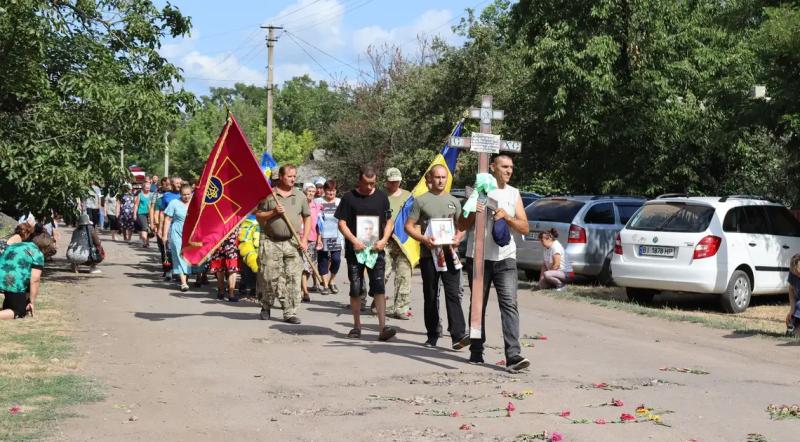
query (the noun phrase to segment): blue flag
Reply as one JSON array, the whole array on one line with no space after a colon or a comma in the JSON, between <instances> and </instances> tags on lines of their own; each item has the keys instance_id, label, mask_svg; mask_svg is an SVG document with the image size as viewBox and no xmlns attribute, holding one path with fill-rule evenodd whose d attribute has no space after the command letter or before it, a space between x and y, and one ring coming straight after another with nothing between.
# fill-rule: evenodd
<instances>
[{"instance_id":1,"label":"blue flag","mask_svg":"<svg viewBox=\"0 0 800 442\"><path fill-rule=\"evenodd\" d=\"M272 170L277 166L277 162L274 159L268 152L264 152L261 157L261 161L260 165L262 170L267 178L269 180L272 176Z\"/></svg>"}]
</instances>

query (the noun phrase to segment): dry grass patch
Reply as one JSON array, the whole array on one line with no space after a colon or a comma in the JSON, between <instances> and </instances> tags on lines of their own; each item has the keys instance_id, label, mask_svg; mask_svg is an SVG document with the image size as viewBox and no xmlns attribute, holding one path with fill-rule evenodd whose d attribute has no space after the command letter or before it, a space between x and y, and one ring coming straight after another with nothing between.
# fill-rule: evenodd
<instances>
[{"instance_id":1,"label":"dry grass patch","mask_svg":"<svg viewBox=\"0 0 800 442\"><path fill-rule=\"evenodd\" d=\"M785 317L788 311L788 295L757 296L752 299L750 307L744 312L737 314L730 314L721 312L717 295L666 293L657 295L651 304L641 305L628 300L624 288L596 286L585 284L571 284L565 291L557 292L550 290L535 290L535 285L522 282L521 287L532 289L534 293L565 299L588 302L608 308L627 311L632 313L675 321L691 322L715 328L730 330L740 334L750 334L785 339Z\"/></svg>"},{"instance_id":2,"label":"dry grass patch","mask_svg":"<svg viewBox=\"0 0 800 442\"><path fill-rule=\"evenodd\" d=\"M99 400L102 395L94 382L75 374L77 364L73 357L73 342L67 331L73 328L69 305L70 284L50 281L45 278L37 305L36 315L32 318L10 321L0 321L0 440L35 440L47 437L48 433L59 420L68 416L63 410L68 406L83 402Z\"/></svg>"}]
</instances>

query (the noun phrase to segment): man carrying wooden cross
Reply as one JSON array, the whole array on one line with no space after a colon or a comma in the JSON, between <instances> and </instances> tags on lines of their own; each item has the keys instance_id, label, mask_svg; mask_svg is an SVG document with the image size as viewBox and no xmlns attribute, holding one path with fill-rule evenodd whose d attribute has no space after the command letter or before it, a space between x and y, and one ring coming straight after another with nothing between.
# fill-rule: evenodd
<instances>
[{"instance_id":1,"label":"man carrying wooden cross","mask_svg":"<svg viewBox=\"0 0 800 442\"><path fill-rule=\"evenodd\" d=\"M507 371L515 372L529 367L530 362L522 356L519 338L519 316L517 298L517 285L516 245L509 229L513 230L524 236L530 230L519 191L508 184L513 173L513 161L508 155L501 154L494 157L489 169L497 182L497 188L488 193L488 199L497 202L497 208L490 217L484 232L477 232L468 239L467 256L473 259L475 247L475 236L482 233L484 237L484 257L481 326L481 338L471 340L469 362L479 364L484 362L483 354L485 338L485 316L490 287L493 282L497 294L500 311ZM472 213L466 218L462 218L459 229L464 230L471 228L475 222L476 214ZM483 215L487 209L485 203L479 202L477 208L478 217ZM473 269L472 265L466 265L471 283Z\"/></svg>"}]
</instances>

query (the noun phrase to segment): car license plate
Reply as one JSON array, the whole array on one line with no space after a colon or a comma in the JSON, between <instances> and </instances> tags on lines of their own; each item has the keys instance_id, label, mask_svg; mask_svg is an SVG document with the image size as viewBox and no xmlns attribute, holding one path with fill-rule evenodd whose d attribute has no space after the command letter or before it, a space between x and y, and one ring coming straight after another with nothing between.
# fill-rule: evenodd
<instances>
[{"instance_id":1,"label":"car license plate","mask_svg":"<svg viewBox=\"0 0 800 442\"><path fill-rule=\"evenodd\" d=\"M671 258L675 256L675 247L654 246L644 245L639 245L639 256L645 256L664 257Z\"/></svg>"}]
</instances>

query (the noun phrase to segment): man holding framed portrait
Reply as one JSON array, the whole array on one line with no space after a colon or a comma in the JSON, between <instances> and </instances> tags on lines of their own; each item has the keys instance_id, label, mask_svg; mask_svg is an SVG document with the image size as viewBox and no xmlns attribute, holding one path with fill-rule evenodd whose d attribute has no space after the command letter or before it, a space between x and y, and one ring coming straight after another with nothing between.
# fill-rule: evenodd
<instances>
[{"instance_id":1,"label":"man holding framed portrait","mask_svg":"<svg viewBox=\"0 0 800 442\"><path fill-rule=\"evenodd\" d=\"M430 191L416 198L404 228L409 236L420 242L421 248L419 264L422 276L424 300L424 313L427 339L424 345L430 347L436 346L439 335L439 316L438 287L440 279L444 285L446 311L448 320L448 328L452 341L452 349L458 350L470 344L459 294L461 282L461 266L456 253L458 245L463 238L463 232L456 230L454 223L458 218L461 211L461 205L458 199L444 190L448 179L448 171L443 165L434 165L425 176L430 185Z\"/></svg>"},{"instance_id":2,"label":"man holding framed portrait","mask_svg":"<svg viewBox=\"0 0 800 442\"><path fill-rule=\"evenodd\" d=\"M365 270L369 279L369 295L373 297L377 312L379 324L379 341L387 341L396 334L396 329L385 325L385 254L384 249L391 237L392 226L388 221L390 217L390 202L385 192L376 189L377 174L373 166L365 166L360 169L357 187L343 196L334 216L339 220L339 229L346 240L345 251L350 289L350 303L354 321L354 328L348 333L348 337L356 339L361 337L360 311L361 307L361 289L364 282Z\"/></svg>"}]
</instances>

